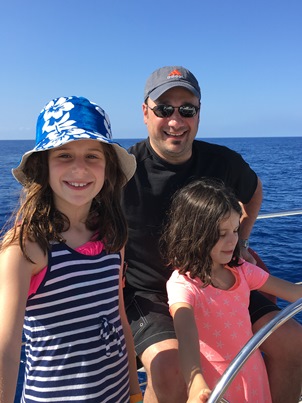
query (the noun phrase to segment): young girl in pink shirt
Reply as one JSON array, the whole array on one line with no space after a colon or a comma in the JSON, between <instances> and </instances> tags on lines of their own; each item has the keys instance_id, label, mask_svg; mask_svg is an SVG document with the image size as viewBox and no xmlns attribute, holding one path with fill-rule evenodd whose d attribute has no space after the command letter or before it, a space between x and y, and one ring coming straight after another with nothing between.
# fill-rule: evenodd
<instances>
[{"instance_id":1,"label":"young girl in pink shirt","mask_svg":"<svg viewBox=\"0 0 302 403\"><path fill-rule=\"evenodd\" d=\"M212 390L230 363L240 350L253 335L248 309L250 290L260 290L292 302L302 297L302 286L276 278L258 267L241 259L239 254L238 235L240 226L241 208L236 198L222 183L211 180L198 180L188 185L177 193L172 202L170 214L162 240L162 248L169 264L175 269L167 283L167 288L170 310L173 318L178 340L181 366L188 388L188 402L207 402ZM271 398L267 374L261 352L256 350L231 383L224 397L233 403L251 402L256 403L271 403Z\"/></svg>"}]
</instances>

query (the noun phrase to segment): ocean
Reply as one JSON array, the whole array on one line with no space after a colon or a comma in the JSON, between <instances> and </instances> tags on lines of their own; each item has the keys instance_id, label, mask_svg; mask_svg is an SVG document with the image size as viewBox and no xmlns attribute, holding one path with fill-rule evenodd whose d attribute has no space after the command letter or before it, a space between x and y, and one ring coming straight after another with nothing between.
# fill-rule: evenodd
<instances>
[{"instance_id":1,"label":"ocean","mask_svg":"<svg viewBox=\"0 0 302 403\"><path fill-rule=\"evenodd\" d=\"M288 211L302 210L302 137L288 137L260 138L220 138L204 139L209 142L224 145L240 153L256 172L262 181L264 192L264 197L260 214ZM272 274L292 282L302 282L302 215L298 214L290 216L260 219L256 221L250 239L250 245L257 252ZM0 145L0 171L2 176L0 198L0 227L1 229L15 207L20 187L11 174L11 168L16 167L24 152L31 149L34 144L34 140L1 140ZM119 139L118 142L127 148L140 139ZM288 304L284 301L278 299L278 304L282 308ZM302 324L302 312L294 317Z\"/></svg>"}]
</instances>

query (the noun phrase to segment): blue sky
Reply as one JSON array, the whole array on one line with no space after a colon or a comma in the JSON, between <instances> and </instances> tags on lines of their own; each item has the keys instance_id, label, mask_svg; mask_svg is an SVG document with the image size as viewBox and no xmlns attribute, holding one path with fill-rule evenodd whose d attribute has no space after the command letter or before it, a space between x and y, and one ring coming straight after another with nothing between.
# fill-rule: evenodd
<instances>
[{"instance_id":1,"label":"blue sky","mask_svg":"<svg viewBox=\"0 0 302 403\"><path fill-rule=\"evenodd\" d=\"M172 0L168 1L160 0L52 0L47 2L40 0L4 0L0 6L0 47L1 51L0 68L0 139L34 139L36 119L41 109L49 100L61 96L78 95L86 97L102 106L110 116L114 138L144 138L147 134L142 117L141 107L145 82L153 70L165 65L182 65L190 69L198 78L202 91L201 121L198 136L202 138L223 137L302 136L302 0L296 0Z\"/></svg>"}]
</instances>

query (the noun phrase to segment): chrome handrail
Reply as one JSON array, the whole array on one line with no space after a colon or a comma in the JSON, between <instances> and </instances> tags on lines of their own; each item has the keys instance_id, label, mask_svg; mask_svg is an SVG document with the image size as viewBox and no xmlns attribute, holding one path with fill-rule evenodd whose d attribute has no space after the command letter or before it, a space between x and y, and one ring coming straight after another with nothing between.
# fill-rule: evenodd
<instances>
[{"instance_id":1,"label":"chrome handrail","mask_svg":"<svg viewBox=\"0 0 302 403\"><path fill-rule=\"evenodd\" d=\"M302 209L296 209L294 210L287 211L283 211L268 213L262 213L257 216L257 220L262 219L273 218L277 217L281 217L297 215L301 215L302 213Z\"/></svg>"},{"instance_id":2,"label":"chrome handrail","mask_svg":"<svg viewBox=\"0 0 302 403\"><path fill-rule=\"evenodd\" d=\"M302 310L302 298L289 305L281 311L268 323L259 330L245 345L233 360L228 367L213 390L209 398L208 403L218 403L232 381L245 362L256 349L276 330L284 323Z\"/></svg>"}]
</instances>

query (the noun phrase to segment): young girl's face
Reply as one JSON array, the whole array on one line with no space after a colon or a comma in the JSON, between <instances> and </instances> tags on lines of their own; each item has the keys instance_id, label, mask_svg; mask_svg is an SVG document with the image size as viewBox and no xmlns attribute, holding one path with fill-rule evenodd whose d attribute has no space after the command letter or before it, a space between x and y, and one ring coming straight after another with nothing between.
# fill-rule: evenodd
<instances>
[{"instance_id":1,"label":"young girl's face","mask_svg":"<svg viewBox=\"0 0 302 403\"><path fill-rule=\"evenodd\" d=\"M232 258L234 250L238 241L238 235L240 219L240 215L232 209L231 215L226 218L222 220L219 227L220 237L218 241L213 248L211 252L211 257L213 261L213 265L224 265L230 262Z\"/></svg>"},{"instance_id":2,"label":"young girl's face","mask_svg":"<svg viewBox=\"0 0 302 403\"><path fill-rule=\"evenodd\" d=\"M61 147L49 151L48 164L49 162L49 183L54 193L54 199L56 206L60 211L60 205L63 211L67 205L78 207L86 205L89 207L93 199L99 192L102 188L104 183L106 162L101 142L94 140L80 140L68 143Z\"/></svg>"}]
</instances>

